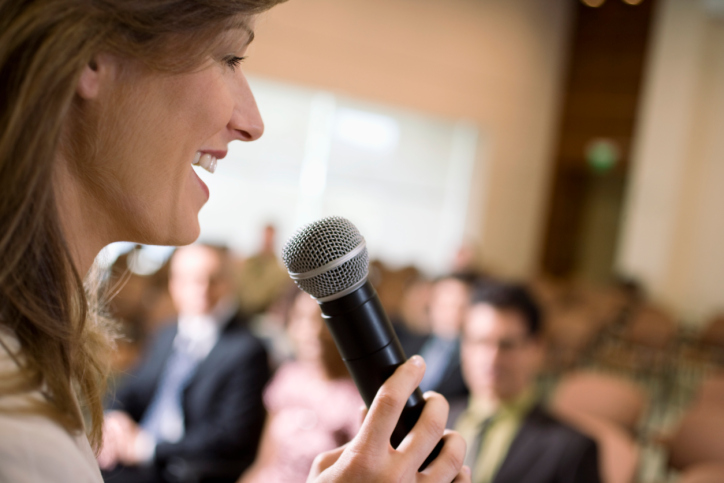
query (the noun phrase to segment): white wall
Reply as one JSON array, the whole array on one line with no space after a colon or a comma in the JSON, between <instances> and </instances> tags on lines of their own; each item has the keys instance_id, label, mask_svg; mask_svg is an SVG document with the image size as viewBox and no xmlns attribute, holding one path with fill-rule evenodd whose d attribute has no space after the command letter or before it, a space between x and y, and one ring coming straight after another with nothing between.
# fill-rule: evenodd
<instances>
[{"instance_id":1,"label":"white wall","mask_svg":"<svg viewBox=\"0 0 724 483\"><path fill-rule=\"evenodd\" d=\"M623 230L619 245L617 262L619 270L641 279L653 296L674 310L690 323L700 324L716 310L724 309L724 22L707 14L702 7L703 3L690 0L662 0L659 6L637 129L638 137L632 153L633 170L628 191Z\"/></svg>"},{"instance_id":2,"label":"white wall","mask_svg":"<svg viewBox=\"0 0 724 483\"><path fill-rule=\"evenodd\" d=\"M557 110L571 1L560 0L292 0L265 14L256 25L257 36L244 69L253 74L328 89L356 97L421 110L453 119L463 118L476 122L488 143L475 168L467 228L468 236L482 245L483 259L495 270L510 276L527 276L535 270L543 225L552 143L557 123Z\"/></svg>"}]
</instances>

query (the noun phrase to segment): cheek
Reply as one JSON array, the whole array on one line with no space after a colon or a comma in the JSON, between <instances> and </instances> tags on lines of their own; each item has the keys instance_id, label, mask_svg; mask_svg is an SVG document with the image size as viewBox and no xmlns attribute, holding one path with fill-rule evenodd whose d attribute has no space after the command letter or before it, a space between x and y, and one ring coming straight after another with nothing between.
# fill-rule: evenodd
<instances>
[{"instance_id":1,"label":"cheek","mask_svg":"<svg viewBox=\"0 0 724 483\"><path fill-rule=\"evenodd\" d=\"M230 121L234 106L232 97L226 82L223 77L213 70L196 73L176 95L178 99L187 99L176 115L181 124L185 126L183 140L189 140L193 143L203 143L224 129ZM201 146L205 147L214 147L219 148L219 146Z\"/></svg>"},{"instance_id":2,"label":"cheek","mask_svg":"<svg viewBox=\"0 0 724 483\"><path fill-rule=\"evenodd\" d=\"M464 352L462 355L462 360L463 368L468 375L474 379L478 380L487 378L491 368L491 358L486 356L482 351L473 350L473 351Z\"/></svg>"}]
</instances>

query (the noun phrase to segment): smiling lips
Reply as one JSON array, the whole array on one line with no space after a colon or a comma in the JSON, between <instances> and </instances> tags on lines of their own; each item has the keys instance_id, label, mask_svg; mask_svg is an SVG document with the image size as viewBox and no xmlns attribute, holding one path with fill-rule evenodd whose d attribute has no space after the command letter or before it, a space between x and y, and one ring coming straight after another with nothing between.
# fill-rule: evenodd
<instances>
[{"instance_id":1,"label":"smiling lips","mask_svg":"<svg viewBox=\"0 0 724 483\"><path fill-rule=\"evenodd\" d=\"M215 172L217 165L218 158L208 153L204 153L197 151L195 155L194 161L192 165L200 166L200 167L213 174Z\"/></svg>"}]
</instances>

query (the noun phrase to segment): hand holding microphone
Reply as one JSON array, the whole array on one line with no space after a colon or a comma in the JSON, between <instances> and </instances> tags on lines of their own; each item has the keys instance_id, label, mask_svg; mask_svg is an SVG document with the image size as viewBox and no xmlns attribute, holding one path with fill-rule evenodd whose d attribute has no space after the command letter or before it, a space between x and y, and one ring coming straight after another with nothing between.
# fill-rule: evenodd
<instances>
[{"instance_id":1,"label":"hand holding microphone","mask_svg":"<svg viewBox=\"0 0 724 483\"><path fill-rule=\"evenodd\" d=\"M458 474L456 481L467 481L468 475L460 472L466 444L456 432L443 432L449 407L441 395L431 394L424 397L417 387L424 373L422 359L417 357L406 363L404 353L372 286L368 283L368 257L364 239L349 221L340 217L329 217L301 228L287 243L283 250L282 257L290 275L301 289L314 297L319 303L324 319L369 411L358 436L345 447L322 455L315 466L322 476L334 473L350 465L370 470L384 477L389 471L406 472L412 468L411 480L417 480L417 470L428 475L454 471L441 481L450 481ZM322 471L331 461L335 461L328 470Z\"/></svg>"}]
</instances>

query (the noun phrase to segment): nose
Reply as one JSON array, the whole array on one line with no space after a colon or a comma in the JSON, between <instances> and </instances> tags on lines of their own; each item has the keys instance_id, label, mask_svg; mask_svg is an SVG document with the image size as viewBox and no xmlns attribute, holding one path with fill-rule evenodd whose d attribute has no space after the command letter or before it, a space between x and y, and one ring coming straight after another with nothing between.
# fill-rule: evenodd
<instances>
[{"instance_id":1,"label":"nose","mask_svg":"<svg viewBox=\"0 0 724 483\"><path fill-rule=\"evenodd\" d=\"M235 100L235 106L228 126L235 138L243 141L254 141L262 136L264 129L264 125L253 94L244 75L240 71L238 74L238 80L234 94Z\"/></svg>"}]
</instances>

